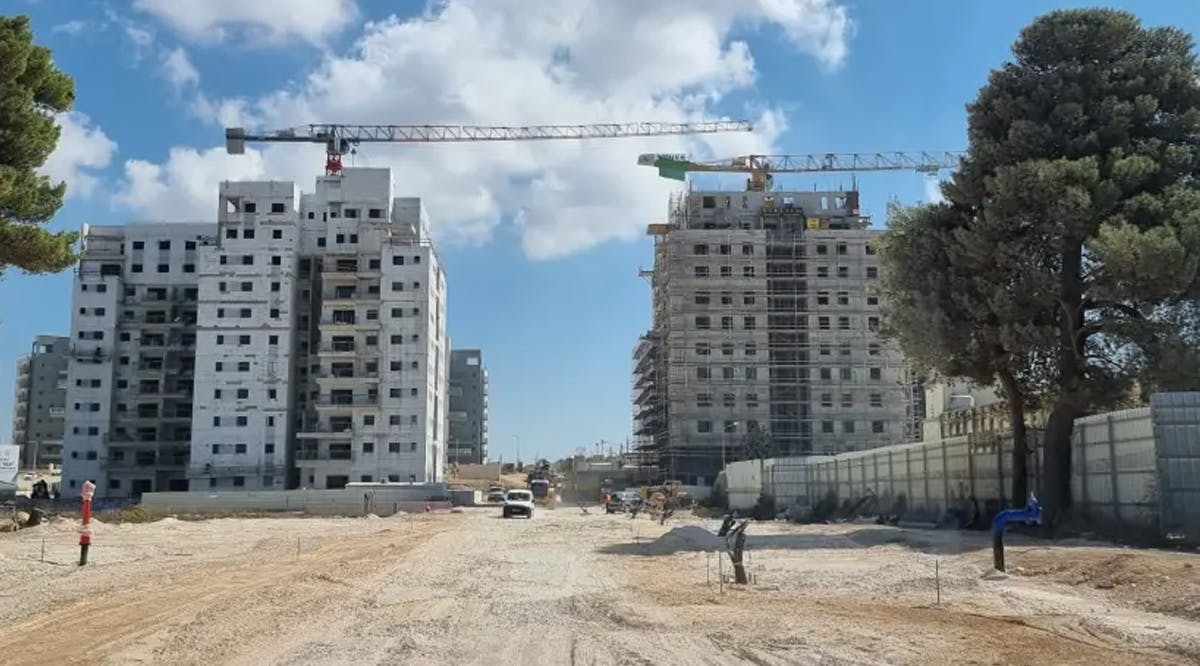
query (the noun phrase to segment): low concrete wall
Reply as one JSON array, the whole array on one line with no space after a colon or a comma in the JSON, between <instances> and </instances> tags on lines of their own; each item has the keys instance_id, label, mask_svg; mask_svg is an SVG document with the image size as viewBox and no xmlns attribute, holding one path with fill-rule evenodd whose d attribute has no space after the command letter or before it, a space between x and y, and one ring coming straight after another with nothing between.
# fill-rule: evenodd
<instances>
[{"instance_id":1,"label":"low concrete wall","mask_svg":"<svg viewBox=\"0 0 1200 666\"><path fill-rule=\"evenodd\" d=\"M236 511L293 511L316 515L364 515L370 513L383 516L399 512L423 512L427 506L432 509L450 508L450 493L444 484L412 485L404 485L393 488L364 490L351 488L335 490L304 489L283 491L199 492L164 492L143 494L140 505L150 508L177 513L216 513Z\"/></svg>"}]
</instances>

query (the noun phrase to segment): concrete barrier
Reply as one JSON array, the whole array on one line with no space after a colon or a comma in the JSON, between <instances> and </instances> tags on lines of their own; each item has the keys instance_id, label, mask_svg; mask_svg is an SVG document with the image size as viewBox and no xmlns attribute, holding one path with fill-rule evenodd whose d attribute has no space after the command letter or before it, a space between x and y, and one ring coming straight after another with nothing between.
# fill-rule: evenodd
<instances>
[{"instance_id":1,"label":"concrete barrier","mask_svg":"<svg viewBox=\"0 0 1200 666\"><path fill-rule=\"evenodd\" d=\"M374 514L382 516L400 512L423 512L427 506L432 509L443 509L451 507L450 493L444 484L406 485L383 489L361 489L351 488L334 490L304 489L281 491L267 491L163 492L142 494L141 505L147 508L180 513L267 512L298 512L315 515L344 515L348 516Z\"/></svg>"}]
</instances>

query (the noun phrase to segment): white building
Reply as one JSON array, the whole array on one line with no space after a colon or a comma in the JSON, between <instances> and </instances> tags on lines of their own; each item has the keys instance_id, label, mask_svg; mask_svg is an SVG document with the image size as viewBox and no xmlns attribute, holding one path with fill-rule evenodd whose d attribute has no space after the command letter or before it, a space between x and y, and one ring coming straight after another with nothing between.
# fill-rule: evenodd
<instances>
[{"instance_id":1,"label":"white building","mask_svg":"<svg viewBox=\"0 0 1200 666\"><path fill-rule=\"evenodd\" d=\"M979 432L993 432L1010 429L1010 424L1007 405L994 388L974 385L965 381L950 379L930 383L924 387L925 403L922 440L933 441Z\"/></svg>"},{"instance_id":2,"label":"white building","mask_svg":"<svg viewBox=\"0 0 1200 666\"><path fill-rule=\"evenodd\" d=\"M339 176L318 177L315 193L302 195L297 210L294 184L277 182L222 183L218 224L166 224L87 228L73 297L72 344L64 451L64 493L75 491L85 478L96 481L100 497L130 496L149 491L220 488L339 487L352 480L440 480L446 459L447 339L445 332L445 276L428 235L427 218L418 198L392 198L388 169L347 169Z\"/></svg>"},{"instance_id":3,"label":"white building","mask_svg":"<svg viewBox=\"0 0 1200 666\"><path fill-rule=\"evenodd\" d=\"M349 481L441 481L447 450L448 341L445 329L446 278L429 236L427 215L418 198L392 198L388 169L346 169L341 176L319 177L315 193L301 196L301 258L298 270L298 324L303 334L297 348L302 361L298 374L295 463L301 487L337 488Z\"/></svg>"},{"instance_id":4,"label":"white building","mask_svg":"<svg viewBox=\"0 0 1200 666\"><path fill-rule=\"evenodd\" d=\"M215 241L213 224L134 224L125 226L97 226L84 228L82 252L74 280L63 453L63 493L69 497L78 492L84 480L94 480L100 497L124 497L154 490L187 490L188 447L191 438L193 381L198 294L196 269L201 248Z\"/></svg>"},{"instance_id":5,"label":"white building","mask_svg":"<svg viewBox=\"0 0 1200 666\"><path fill-rule=\"evenodd\" d=\"M199 260L199 324L197 332L197 401L192 435L189 475L192 490L210 488L281 489L287 487L291 390L296 332L294 285L298 262L299 230L295 208L295 188L291 182L226 182L221 185L217 243L202 249Z\"/></svg>"}]
</instances>

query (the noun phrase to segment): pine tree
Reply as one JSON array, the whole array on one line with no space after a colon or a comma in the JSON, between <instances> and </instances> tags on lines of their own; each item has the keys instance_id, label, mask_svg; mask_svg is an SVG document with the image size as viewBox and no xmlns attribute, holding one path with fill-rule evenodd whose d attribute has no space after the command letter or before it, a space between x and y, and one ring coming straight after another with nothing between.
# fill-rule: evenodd
<instances>
[{"instance_id":1,"label":"pine tree","mask_svg":"<svg viewBox=\"0 0 1200 666\"><path fill-rule=\"evenodd\" d=\"M1187 379L1163 375L1167 365L1195 361L1194 337L1187 327L1200 292L1200 73L1190 36L1175 28L1146 28L1130 13L1104 9L1056 11L1036 20L1022 32L1014 48L1014 60L993 72L968 111L969 154L944 190L948 207L961 228L954 231L978 292L991 303L1004 344L1026 360L1026 373L1048 383L1053 399L1045 434L1043 496L1050 520L1057 520L1070 502L1071 435L1076 417L1118 402L1135 379L1148 379L1164 386Z\"/></svg>"},{"instance_id":2,"label":"pine tree","mask_svg":"<svg viewBox=\"0 0 1200 666\"><path fill-rule=\"evenodd\" d=\"M68 110L74 101L74 84L71 78L57 69L47 48L34 45L28 16L0 17L0 275L11 265L32 273L58 272L73 264L76 259L73 246L78 234L67 232L50 232L43 227L61 206L66 187L65 183L54 184L37 172L56 146L59 136L54 114Z\"/></svg>"},{"instance_id":3,"label":"pine tree","mask_svg":"<svg viewBox=\"0 0 1200 666\"><path fill-rule=\"evenodd\" d=\"M883 266L882 307L887 325L884 333L898 342L908 360L921 372L944 378L962 378L981 386L997 386L1007 404L1013 439L1011 500L1021 506L1028 494L1027 473L1028 441L1026 410L1044 392L1044 382L1033 359L1023 348L1016 347L1008 330L1010 314L1024 307L1022 290L998 291L975 274L981 261L988 260L970 250L975 238L965 232L969 219L947 204L936 204L910 208L894 206L889 210L889 228L878 242ZM1044 312L1038 319L1043 322L1048 318Z\"/></svg>"}]
</instances>

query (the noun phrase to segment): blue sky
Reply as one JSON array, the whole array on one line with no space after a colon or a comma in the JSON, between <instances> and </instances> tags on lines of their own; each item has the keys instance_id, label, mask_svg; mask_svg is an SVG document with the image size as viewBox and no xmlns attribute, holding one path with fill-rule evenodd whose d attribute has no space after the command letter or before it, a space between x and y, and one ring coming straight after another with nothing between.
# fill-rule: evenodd
<instances>
[{"instance_id":1,"label":"blue sky","mask_svg":"<svg viewBox=\"0 0 1200 666\"><path fill-rule=\"evenodd\" d=\"M68 181L72 194L51 226L73 230L84 224L213 219L217 180L270 177L295 180L306 191L322 165L318 150L272 147L234 158L220 151L223 124L280 127L303 122L452 123L525 123L747 117L759 123L756 134L690 140L621 140L598 145L370 146L353 160L393 167L398 194L426 197L449 277L449 331L456 347L481 347L491 375L491 450L512 459L514 437L520 435L523 456L556 456L629 436L629 350L649 322L649 292L636 270L651 263L651 242L638 230L662 217L673 184L633 165L637 153L659 150L722 157L758 151L797 152L957 149L965 146L965 104L1008 52L1021 27L1050 8L1083 4L1044 2L875 2L819 0L663 0L658 3L612 0L531 3L520 0L449 0L435 4L373 0L212 0L206 4L161 0L5 0L0 12L31 14L36 37L77 82L77 112L64 120L64 140L48 171ZM15 361L38 333L67 333L71 274L28 276L12 270L0 279L0 419L9 424ZM881 225L887 200L925 200L928 182L916 173L879 173L860 176L864 207ZM1148 23L1200 30L1200 3L1112 3L1139 14ZM783 182L805 188L846 184L848 179L792 177ZM708 180L735 188L740 179L732 175Z\"/></svg>"}]
</instances>

